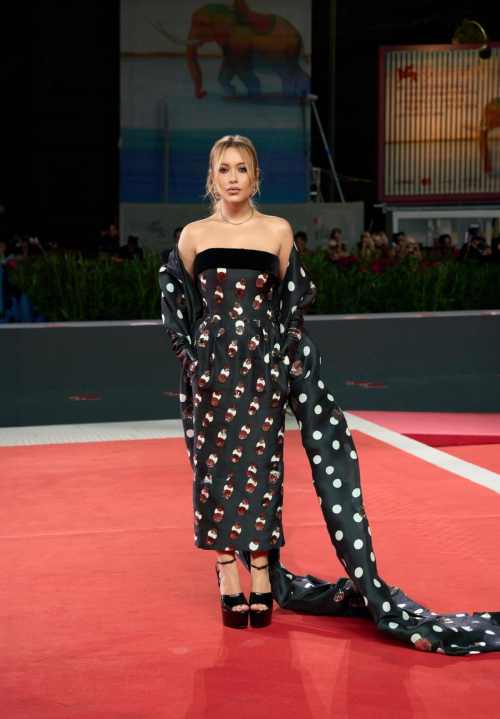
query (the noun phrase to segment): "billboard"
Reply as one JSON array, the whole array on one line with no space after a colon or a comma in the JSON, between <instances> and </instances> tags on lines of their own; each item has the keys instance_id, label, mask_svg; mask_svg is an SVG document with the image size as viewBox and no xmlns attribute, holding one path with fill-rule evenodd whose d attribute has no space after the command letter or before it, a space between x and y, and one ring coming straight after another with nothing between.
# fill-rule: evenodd
<instances>
[{"instance_id":1,"label":"billboard","mask_svg":"<svg viewBox=\"0 0 500 719\"><path fill-rule=\"evenodd\" d=\"M500 50L499 43L492 43L492 57L485 61L479 57L477 45L381 47L379 53L378 195L380 201L396 204L434 204L498 202L500 198Z\"/></svg>"},{"instance_id":2,"label":"billboard","mask_svg":"<svg viewBox=\"0 0 500 719\"><path fill-rule=\"evenodd\" d=\"M256 199L264 203L293 203L309 201L310 139L310 113L302 98L310 91L311 0L250 0L205 4L200 0L121 0L120 74L121 78L121 162L120 179L122 203L199 203L203 194L209 153L214 141L227 134L241 134L250 138L256 148L264 178L261 197Z\"/></svg>"}]
</instances>

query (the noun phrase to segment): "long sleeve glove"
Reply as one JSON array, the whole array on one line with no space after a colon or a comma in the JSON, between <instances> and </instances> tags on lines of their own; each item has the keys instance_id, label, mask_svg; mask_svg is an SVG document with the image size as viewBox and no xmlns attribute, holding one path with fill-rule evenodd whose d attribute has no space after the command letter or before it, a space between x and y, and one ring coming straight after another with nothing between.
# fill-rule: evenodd
<instances>
[{"instance_id":1,"label":"long sleeve glove","mask_svg":"<svg viewBox=\"0 0 500 719\"><path fill-rule=\"evenodd\" d=\"M172 342L172 348L187 373L194 372L198 363L198 359L195 347L190 344L186 336L182 334L167 330Z\"/></svg>"},{"instance_id":2,"label":"long sleeve glove","mask_svg":"<svg viewBox=\"0 0 500 719\"><path fill-rule=\"evenodd\" d=\"M293 362L297 347L301 338L303 324L304 322L304 310L299 308L298 307L292 315L289 325L278 356L278 359L282 360L286 355Z\"/></svg>"}]
</instances>

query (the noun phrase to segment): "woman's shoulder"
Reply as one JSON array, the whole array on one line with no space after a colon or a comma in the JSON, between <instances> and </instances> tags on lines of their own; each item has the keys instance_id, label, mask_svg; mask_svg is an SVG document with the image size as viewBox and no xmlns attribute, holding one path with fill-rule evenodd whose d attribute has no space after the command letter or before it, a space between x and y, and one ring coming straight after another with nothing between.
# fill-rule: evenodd
<instances>
[{"instance_id":1,"label":"woman's shoulder","mask_svg":"<svg viewBox=\"0 0 500 719\"><path fill-rule=\"evenodd\" d=\"M291 225L285 218L259 213L259 218L266 226L266 228L273 232L280 234L286 234L292 231Z\"/></svg>"}]
</instances>

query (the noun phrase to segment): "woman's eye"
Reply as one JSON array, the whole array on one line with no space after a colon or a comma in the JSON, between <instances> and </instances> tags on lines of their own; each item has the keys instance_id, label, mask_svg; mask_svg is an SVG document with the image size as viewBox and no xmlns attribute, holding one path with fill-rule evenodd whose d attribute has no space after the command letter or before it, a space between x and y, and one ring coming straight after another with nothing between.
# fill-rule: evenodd
<instances>
[{"instance_id":1,"label":"woman's eye","mask_svg":"<svg viewBox=\"0 0 500 719\"><path fill-rule=\"evenodd\" d=\"M227 172L227 168L219 168L219 172Z\"/></svg>"},{"instance_id":2,"label":"woman's eye","mask_svg":"<svg viewBox=\"0 0 500 719\"><path fill-rule=\"evenodd\" d=\"M239 170L243 172L247 172L247 169L244 167L240 167Z\"/></svg>"}]
</instances>

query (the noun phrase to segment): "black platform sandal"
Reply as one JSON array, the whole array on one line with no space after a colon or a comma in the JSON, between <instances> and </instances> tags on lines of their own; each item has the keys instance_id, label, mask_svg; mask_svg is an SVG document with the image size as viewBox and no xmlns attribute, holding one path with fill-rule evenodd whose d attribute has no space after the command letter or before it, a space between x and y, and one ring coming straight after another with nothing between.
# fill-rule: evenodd
<instances>
[{"instance_id":1,"label":"black platform sandal","mask_svg":"<svg viewBox=\"0 0 500 719\"><path fill-rule=\"evenodd\" d=\"M249 605L244 594L240 593L231 595L221 594L222 621L224 626L235 628L246 628L248 624L248 620L249 610L243 611L233 610L233 607L242 604ZM235 562L236 558L225 561L221 561L217 560L215 567L219 586L220 588L220 572L216 564L227 564Z\"/></svg>"},{"instance_id":2,"label":"black platform sandal","mask_svg":"<svg viewBox=\"0 0 500 719\"><path fill-rule=\"evenodd\" d=\"M263 610L255 610L249 609L251 626L257 628L262 628L271 624L273 607L273 597L272 592L268 592L264 593L260 592L251 592L250 595L249 608L253 604L263 604L267 606L267 609ZM268 564L260 566L251 564L251 567L258 569L264 569L270 565Z\"/></svg>"}]
</instances>

